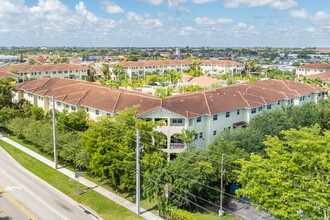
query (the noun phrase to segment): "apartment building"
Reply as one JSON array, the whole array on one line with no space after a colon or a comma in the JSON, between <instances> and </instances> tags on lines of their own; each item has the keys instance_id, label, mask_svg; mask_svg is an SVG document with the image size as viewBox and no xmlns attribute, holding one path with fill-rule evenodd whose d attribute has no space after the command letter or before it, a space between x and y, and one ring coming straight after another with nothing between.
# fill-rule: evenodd
<instances>
[{"instance_id":1,"label":"apartment building","mask_svg":"<svg viewBox=\"0 0 330 220\"><path fill-rule=\"evenodd\" d=\"M312 63L314 64L309 64L301 66L296 68L296 75L297 77L308 76L312 75L326 72L330 71L330 64L316 63Z\"/></svg>"},{"instance_id":2,"label":"apartment building","mask_svg":"<svg viewBox=\"0 0 330 220\"><path fill-rule=\"evenodd\" d=\"M144 77L146 73L157 73L161 75L168 71L173 71L177 72L182 73L186 71L189 71L190 67L193 62L201 62L200 68L203 73L207 73L213 75L227 73L232 73L234 74L239 73L244 70L245 64L234 61L228 60L167 60L152 60L150 61L132 61L122 62L115 64L110 65L110 70L111 72L114 65L120 65L124 67L130 78L132 74L136 74L140 77Z\"/></svg>"},{"instance_id":3,"label":"apartment building","mask_svg":"<svg viewBox=\"0 0 330 220\"><path fill-rule=\"evenodd\" d=\"M59 77L64 78L81 80L82 78L87 76L88 67L81 66L69 64L45 64L41 65L12 65L4 66L0 67L0 73L18 73L18 79L22 81L34 79L47 78L55 78Z\"/></svg>"},{"instance_id":4,"label":"apartment building","mask_svg":"<svg viewBox=\"0 0 330 220\"><path fill-rule=\"evenodd\" d=\"M170 154L182 152L185 148L184 144L179 140L174 137L176 133L181 133L183 128L190 130L194 130L199 132L194 141L194 145L199 148L204 149L213 142L219 133L227 129L233 129L244 126L252 119L263 111L267 111L275 109L287 104L297 105L301 105L306 102L313 102L317 103L318 99L322 97L324 93L323 89L317 86L286 80L269 80L237 84L214 89L180 94L161 99L155 96L139 92L115 89L93 83L60 78L46 78L17 84L14 99L17 102L22 99L30 101L33 105L41 107L46 111L52 109L52 95L55 99L55 109L59 111L66 109L70 112L80 110L88 112L91 119L97 119L98 116L105 115L110 116L128 107L139 105L138 110L137 118L141 118L155 121L164 120L166 125L156 129L163 133L167 141L164 151Z\"/></svg>"}]
</instances>

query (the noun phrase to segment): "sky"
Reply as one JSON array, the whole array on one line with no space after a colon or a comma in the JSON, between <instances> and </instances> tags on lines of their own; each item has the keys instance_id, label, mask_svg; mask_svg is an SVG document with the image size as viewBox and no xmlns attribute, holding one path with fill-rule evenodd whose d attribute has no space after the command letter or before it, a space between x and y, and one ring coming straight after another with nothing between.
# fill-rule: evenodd
<instances>
[{"instance_id":1,"label":"sky","mask_svg":"<svg viewBox=\"0 0 330 220\"><path fill-rule=\"evenodd\" d=\"M324 0L0 0L0 46L66 46L89 47L166 47L170 46L191 47L209 46L216 47L330 47L330 0Z\"/></svg>"}]
</instances>

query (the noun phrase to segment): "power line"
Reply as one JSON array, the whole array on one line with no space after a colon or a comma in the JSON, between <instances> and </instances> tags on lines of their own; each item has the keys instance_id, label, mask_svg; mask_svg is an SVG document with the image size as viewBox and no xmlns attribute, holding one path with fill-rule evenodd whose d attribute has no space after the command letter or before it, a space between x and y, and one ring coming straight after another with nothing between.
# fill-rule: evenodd
<instances>
[{"instance_id":1,"label":"power line","mask_svg":"<svg viewBox=\"0 0 330 220\"><path fill-rule=\"evenodd\" d=\"M286 192L282 190L271 187L261 183L257 182L254 181L243 177L229 172L226 172L227 174L235 176L238 178L240 178L244 179L248 181L250 181L259 185L261 185L274 190L279 191L283 193L290 194L288 195L294 196L307 201L310 202L316 203L317 204L322 205L326 207L330 207L326 205L309 199L307 198L302 197L297 195L291 194L293 193Z\"/></svg>"}]
</instances>

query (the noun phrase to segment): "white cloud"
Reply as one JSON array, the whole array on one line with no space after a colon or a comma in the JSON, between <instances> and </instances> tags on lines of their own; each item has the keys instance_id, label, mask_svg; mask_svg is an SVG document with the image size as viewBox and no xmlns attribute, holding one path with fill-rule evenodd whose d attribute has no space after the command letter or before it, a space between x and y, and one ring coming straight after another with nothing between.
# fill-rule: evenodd
<instances>
[{"instance_id":1,"label":"white cloud","mask_svg":"<svg viewBox=\"0 0 330 220\"><path fill-rule=\"evenodd\" d=\"M294 10L290 12L290 15L294 18L307 19L309 18L309 14L305 8L303 8L299 10Z\"/></svg>"},{"instance_id":2,"label":"white cloud","mask_svg":"<svg viewBox=\"0 0 330 220\"><path fill-rule=\"evenodd\" d=\"M98 21L98 17L93 13L87 10L85 4L84 6L84 2L79 2L76 6L75 8L77 13L86 17L89 22L93 23L97 23Z\"/></svg>"},{"instance_id":3,"label":"white cloud","mask_svg":"<svg viewBox=\"0 0 330 220\"><path fill-rule=\"evenodd\" d=\"M102 2L102 6L101 8L108 13L111 14L124 13L125 11L119 6L114 2L108 1L104 1Z\"/></svg>"},{"instance_id":4,"label":"white cloud","mask_svg":"<svg viewBox=\"0 0 330 220\"><path fill-rule=\"evenodd\" d=\"M315 25L329 25L330 23L330 14L327 13L323 11L319 11L314 15L309 14L307 10L304 8L303 8L299 10L294 10L290 12L291 17L300 19L304 19L308 20L314 24Z\"/></svg>"},{"instance_id":5,"label":"white cloud","mask_svg":"<svg viewBox=\"0 0 330 220\"><path fill-rule=\"evenodd\" d=\"M277 1L273 2L270 6L270 8L277 10L285 10L294 8L298 6L298 3L296 1L292 0L287 0L289 1Z\"/></svg>"},{"instance_id":6,"label":"white cloud","mask_svg":"<svg viewBox=\"0 0 330 220\"><path fill-rule=\"evenodd\" d=\"M128 12L126 16L127 22L130 24L135 25L139 25L141 28L146 29L150 29L154 27L156 28L160 28L164 26L160 20L161 19L154 19L147 13L143 15L137 14L133 12Z\"/></svg>"},{"instance_id":7,"label":"white cloud","mask_svg":"<svg viewBox=\"0 0 330 220\"><path fill-rule=\"evenodd\" d=\"M223 2L225 8L236 8L240 6L241 5L245 5L245 6L250 8L263 7L268 7L272 9L279 10L284 10L294 8L298 6L298 3L294 0L224 0L224 4Z\"/></svg>"},{"instance_id":8,"label":"white cloud","mask_svg":"<svg viewBox=\"0 0 330 220\"><path fill-rule=\"evenodd\" d=\"M306 31L312 33L316 31L317 30L313 27L310 27L306 29Z\"/></svg>"},{"instance_id":9,"label":"white cloud","mask_svg":"<svg viewBox=\"0 0 330 220\"><path fill-rule=\"evenodd\" d=\"M247 26L247 24L241 22L237 24L237 27L242 28L246 28Z\"/></svg>"},{"instance_id":10,"label":"white cloud","mask_svg":"<svg viewBox=\"0 0 330 220\"><path fill-rule=\"evenodd\" d=\"M193 3L199 4L203 4L211 2L214 2L218 0L192 0Z\"/></svg>"},{"instance_id":11,"label":"white cloud","mask_svg":"<svg viewBox=\"0 0 330 220\"><path fill-rule=\"evenodd\" d=\"M134 0L136 1L145 3L153 5L158 6L162 4L163 4L164 1L162 0Z\"/></svg>"},{"instance_id":12,"label":"white cloud","mask_svg":"<svg viewBox=\"0 0 330 220\"><path fill-rule=\"evenodd\" d=\"M310 20L316 25L329 25L330 23L330 14L328 14L322 11L318 11L316 14L311 16Z\"/></svg>"},{"instance_id":13,"label":"white cloud","mask_svg":"<svg viewBox=\"0 0 330 220\"><path fill-rule=\"evenodd\" d=\"M195 24L199 26L202 26L206 27L218 24L228 24L233 22L233 20L228 18L221 18L214 20L208 17L199 17L195 18Z\"/></svg>"},{"instance_id":14,"label":"white cloud","mask_svg":"<svg viewBox=\"0 0 330 220\"><path fill-rule=\"evenodd\" d=\"M217 19L217 23L222 24L227 24L232 23L235 21L233 19L227 18L219 18L221 19Z\"/></svg>"}]
</instances>

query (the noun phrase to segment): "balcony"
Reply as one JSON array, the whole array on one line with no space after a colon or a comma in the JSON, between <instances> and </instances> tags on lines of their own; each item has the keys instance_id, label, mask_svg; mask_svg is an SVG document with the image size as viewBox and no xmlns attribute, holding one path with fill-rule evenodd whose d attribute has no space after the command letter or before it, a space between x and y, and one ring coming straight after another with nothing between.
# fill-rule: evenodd
<instances>
[{"instance_id":1,"label":"balcony","mask_svg":"<svg viewBox=\"0 0 330 220\"><path fill-rule=\"evenodd\" d=\"M170 149L184 149L184 143L171 143L170 145Z\"/></svg>"}]
</instances>

